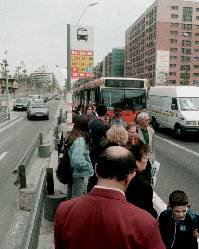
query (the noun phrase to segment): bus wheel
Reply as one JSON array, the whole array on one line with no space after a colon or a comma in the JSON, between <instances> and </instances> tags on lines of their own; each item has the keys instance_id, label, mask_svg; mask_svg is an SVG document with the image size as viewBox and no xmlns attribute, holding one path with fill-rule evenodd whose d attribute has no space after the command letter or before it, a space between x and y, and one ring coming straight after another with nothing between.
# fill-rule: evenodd
<instances>
[{"instance_id":1,"label":"bus wheel","mask_svg":"<svg viewBox=\"0 0 199 249\"><path fill-rule=\"evenodd\" d=\"M156 130L159 130L159 125L154 117L153 119L152 117L152 122L151 122L154 129L154 130L158 131Z\"/></svg>"}]
</instances>

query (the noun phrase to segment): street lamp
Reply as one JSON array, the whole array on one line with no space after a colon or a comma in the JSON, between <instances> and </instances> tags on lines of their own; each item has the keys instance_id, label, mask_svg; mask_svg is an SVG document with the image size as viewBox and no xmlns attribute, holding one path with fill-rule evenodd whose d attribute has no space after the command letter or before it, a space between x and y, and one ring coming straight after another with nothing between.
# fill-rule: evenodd
<instances>
[{"instance_id":1,"label":"street lamp","mask_svg":"<svg viewBox=\"0 0 199 249\"><path fill-rule=\"evenodd\" d=\"M88 4L84 10L82 12L76 24L77 25L78 25L81 19L89 7L92 7L98 4L98 2L96 2Z\"/></svg>"},{"instance_id":2,"label":"street lamp","mask_svg":"<svg viewBox=\"0 0 199 249\"><path fill-rule=\"evenodd\" d=\"M9 117L9 105L8 96L9 92L8 87L8 74L9 70L8 72L7 67L9 66L7 62L7 59L3 59L2 64L1 62L2 72L4 72L4 75L6 83L6 107L8 114L8 119Z\"/></svg>"}]
</instances>

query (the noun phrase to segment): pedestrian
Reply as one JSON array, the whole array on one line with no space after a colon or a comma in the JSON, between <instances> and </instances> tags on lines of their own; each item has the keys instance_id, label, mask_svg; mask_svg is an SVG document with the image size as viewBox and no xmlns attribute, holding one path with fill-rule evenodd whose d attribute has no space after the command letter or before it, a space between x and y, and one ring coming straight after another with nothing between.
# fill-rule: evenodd
<instances>
[{"instance_id":1,"label":"pedestrian","mask_svg":"<svg viewBox=\"0 0 199 249\"><path fill-rule=\"evenodd\" d=\"M151 184L147 181L143 177L142 173L146 168L149 157L148 154L148 146L142 142L133 145L130 150L133 154L136 161L137 170L136 175L130 182L125 193L127 201L145 210L151 214L154 218L157 218L157 213L153 206L153 190Z\"/></svg>"},{"instance_id":2,"label":"pedestrian","mask_svg":"<svg viewBox=\"0 0 199 249\"><path fill-rule=\"evenodd\" d=\"M93 168L89 154L89 147L88 122L88 118L84 115L79 115L75 120L74 126L72 130L68 136L65 143L68 148L68 152L69 154L71 167L73 168L73 179L72 183L69 183L68 186L67 195L67 199L73 198L77 196L82 195L84 190L88 188L87 187L88 182L88 178L94 174L94 172Z\"/></svg>"},{"instance_id":3,"label":"pedestrian","mask_svg":"<svg viewBox=\"0 0 199 249\"><path fill-rule=\"evenodd\" d=\"M124 127L116 125L112 125L110 128L110 129L107 130L106 135L106 139L110 142L115 144L116 145L125 146L127 144L128 140L128 133Z\"/></svg>"},{"instance_id":4,"label":"pedestrian","mask_svg":"<svg viewBox=\"0 0 199 249\"><path fill-rule=\"evenodd\" d=\"M151 183L153 182L152 177L151 170L152 172L152 164L153 164L155 160L155 156L154 137L154 130L149 126L150 122L150 119L148 113L144 112L140 112L137 116L136 120L137 120L138 125L137 130L139 139L145 144L147 144L149 149L149 158L146 169L143 173L145 179L149 181L149 183Z\"/></svg>"},{"instance_id":5,"label":"pedestrian","mask_svg":"<svg viewBox=\"0 0 199 249\"><path fill-rule=\"evenodd\" d=\"M126 148L131 149L132 146L136 144L140 141L141 141L138 137L137 128L137 124L133 122L134 123L132 123L128 125L127 125L126 129L128 133L128 140Z\"/></svg>"},{"instance_id":6,"label":"pedestrian","mask_svg":"<svg viewBox=\"0 0 199 249\"><path fill-rule=\"evenodd\" d=\"M83 114L89 118L89 121L92 116L92 106L91 105L87 105L85 108L84 112L85 113Z\"/></svg>"},{"instance_id":7,"label":"pedestrian","mask_svg":"<svg viewBox=\"0 0 199 249\"><path fill-rule=\"evenodd\" d=\"M159 226L162 239L167 249L198 249L198 245L197 240L198 232L197 228L199 228L199 216L195 214L189 207L188 198L185 192L179 190L175 190L170 194L169 199L169 204L168 208L161 213L159 217Z\"/></svg>"},{"instance_id":8,"label":"pedestrian","mask_svg":"<svg viewBox=\"0 0 199 249\"><path fill-rule=\"evenodd\" d=\"M55 224L54 227L55 249L112 249L145 249L165 249L163 242L162 242L158 227L158 222L153 217L143 210L127 202L124 194L129 182L135 175L135 169L136 165L132 153L125 148L120 146L110 146L101 155L96 165L96 171L98 179L98 184L93 188L91 192L86 195L67 201L61 203L56 212Z\"/></svg>"},{"instance_id":9,"label":"pedestrian","mask_svg":"<svg viewBox=\"0 0 199 249\"><path fill-rule=\"evenodd\" d=\"M127 124L122 118L121 116L121 112L117 111L116 113L115 111L115 114L112 120L112 125L118 125L123 127L126 128Z\"/></svg>"},{"instance_id":10,"label":"pedestrian","mask_svg":"<svg viewBox=\"0 0 199 249\"><path fill-rule=\"evenodd\" d=\"M106 113L108 114L105 116L105 124L107 125L111 125L112 121L110 114Z\"/></svg>"}]
</instances>

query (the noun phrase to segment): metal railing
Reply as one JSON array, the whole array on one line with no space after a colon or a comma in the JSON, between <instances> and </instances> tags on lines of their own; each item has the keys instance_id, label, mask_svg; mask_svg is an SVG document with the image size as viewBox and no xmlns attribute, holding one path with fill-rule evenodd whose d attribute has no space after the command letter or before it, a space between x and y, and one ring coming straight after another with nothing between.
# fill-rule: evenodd
<instances>
[{"instance_id":1,"label":"metal railing","mask_svg":"<svg viewBox=\"0 0 199 249\"><path fill-rule=\"evenodd\" d=\"M32 211L31 211L29 223L28 223L26 232L24 235L20 249L36 249L38 246L40 230L41 223L42 217L44 200L45 196L46 184L46 169L47 165L46 164L42 170L37 189L36 194L33 205Z\"/></svg>"},{"instance_id":2,"label":"metal railing","mask_svg":"<svg viewBox=\"0 0 199 249\"><path fill-rule=\"evenodd\" d=\"M16 175L16 179L14 180L14 184L19 186L20 190L21 188L25 188L27 187L26 180L26 176L25 172L28 165L31 159L32 158L36 148L38 145L42 145L43 143L43 134L41 133L39 133L33 142L28 149L24 155L21 160L15 168L12 173L15 175Z\"/></svg>"}]
</instances>

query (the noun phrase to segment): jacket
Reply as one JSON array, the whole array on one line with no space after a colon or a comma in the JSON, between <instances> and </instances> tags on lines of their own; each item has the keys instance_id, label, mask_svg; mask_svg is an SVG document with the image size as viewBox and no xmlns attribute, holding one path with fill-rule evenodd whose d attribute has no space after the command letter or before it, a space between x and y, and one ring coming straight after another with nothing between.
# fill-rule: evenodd
<instances>
[{"instance_id":1,"label":"jacket","mask_svg":"<svg viewBox=\"0 0 199 249\"><path fill-rule=\"evenodd\" d=\"M196 227L196 225L192 218L189 214L189 209L186 215L185 220L175 221L173 218L172 213L172 209L168 208L161 213L158 219L159 219L159 223L160 231L163 241L166 247L166 249L198 249L198 246L197 239L193 237L192 232Z\"/></svg>"},{"instance_id":2,"label":"jacket","mask_svg":"<svg viewBox=\"0 0 199 249\"><path fill-rule=\"evenodd\" d=\"M61 203L57 210L54 227L55 249L134 249L166 249L161 239L158 227L158 221L146 212L127 202L124 195L120 192L116 190L99 188L94 187L89 194L76 198Z\"/></svg>"},{"instance_id":3,"label":"jacket","mask_svg":"<svg viewBox=\"0 0 199 249\"><path fill-rule=\"evenodd\" d=\"M73 177L81 177L92 176L94 173L93 167L91 161L89 154L89 150L87 149L85 141L83 137L78 137L69 148L68 153L69 153L71 166L74 170L73 173Z\"/></svg>"}]
</instances>

